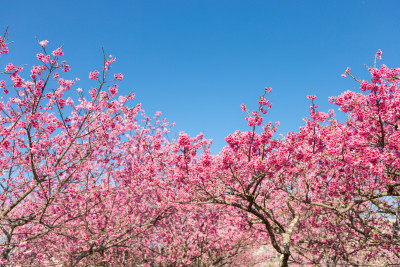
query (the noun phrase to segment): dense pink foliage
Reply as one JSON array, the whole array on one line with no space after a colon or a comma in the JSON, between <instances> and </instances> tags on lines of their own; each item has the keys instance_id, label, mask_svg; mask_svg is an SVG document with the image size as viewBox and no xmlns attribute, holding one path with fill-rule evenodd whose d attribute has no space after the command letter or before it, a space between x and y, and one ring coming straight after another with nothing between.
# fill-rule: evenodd
<instances>
[{"instance_id":1,"label":"dense pink foliage","mask_svg":"<svg viewBox=\"0 0 400 267\"><path fill-rule=\"evenodd\" d=\"M274 138L279 123L265 122L264 117L272 106L267 98L270 88L260 97L258 110L252 111L242 104L250 131L237 131L226 137L227 145L216 156L210 153L211 142L200 135L193 137L181 132L177 140L168 140L169 125L158 112L153 118L146 115L140 104L132 105L134 94L123 96L118 93L118 82L123 80L123 74L111 72L116 58L104 56L103 66L89 72L89 79L95 85L89 90L78 88L79 79L69 80L62 77L69 69L60 46L51 51L46 41L38 41L41 51L36 56L38 63L27 70L12 63L5 63L0 86L2 93L0 104L0 220L1 224L0 263L5 266L218 266L251 266L280 257L280 267L296 262L317 263L383 264L400 262L399 230L400 140L399 124L400 106L399 69L375 66L383 52L377 52L374 66L368 69L372 76L370 81L358 81L347 68L344 75L354 78L360 85L359 92L348 91L329 100L349 116L345 124L336 120L332 109L327 113L319 111L314 94L306 97L311 100L310 115L302 128L278 139ZM0 40L0 54L8 54L7 33Z\"/></svg>"}]
</instances>

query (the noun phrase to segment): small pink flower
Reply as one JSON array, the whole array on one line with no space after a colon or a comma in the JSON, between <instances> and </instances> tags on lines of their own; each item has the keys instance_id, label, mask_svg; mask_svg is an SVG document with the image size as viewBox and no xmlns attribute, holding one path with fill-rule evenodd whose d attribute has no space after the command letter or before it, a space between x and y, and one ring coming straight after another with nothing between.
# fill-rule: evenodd
<instances>
[{"instance_id":1,"label":"small pink flower","mask_svg":"<svg viewBox=\"0 0 400 267\"><path fill-rule=\"evenodd\" d=\"M27 101L25 100L21 100L20 102L20 106L27 106Z\"/></svg>"},{"instance_id":2,"label":"small pink flower","mask_svg":"<svg viewBox=\"0 0 400 267\"><path fill-rule=\"evenodd\" d=\"M97 92L97 88L92 88L92 90L89 90L89 94L93 97L95 97L95 96Z\"/></svg>"},{"instance_id":3,"label":"small pink flower","mask_svg":"<svg viewBox=\"0 0 400 267\"><path fill-rule=\"evenodd\" d=\"M66 102L67 105L73 105L74 103L74 101L69 97Z\"/></svg>"},{"instance_id":4,"label":"small pink flower","mask_svg":"<svg viewBox=\"0 0 400 267\"><path fill-rule=\"evenodd\" d=\"M96 70L94 72L90 72L89 77L91 80L98 80L97 74L98 76L99 72Z\"/></svg>"},{"instance_id":5,"label":"small pink flower","mask_svg":"<svg viewBox=\"0 0 400 267\"><path fill-rule=\"evenodd\" d=\"M46 55L43 59L43 61L44 63L48 63L50 60L50 55Z\"/></svg>"},{"instance_id":6,"label":"small pink flower","mask_svg":"<svg viewBox=\"0 0 400 267\"><path fill-rule=\"evenodd\" d=\"M111 86L109 90L111 94L116 95L118 94L118 86L116 85L112 85L114 86Z\"/></svg>"},{"instance_id":7,"label":"small pink flower","mask_svg":"<svg viewBox=\"0 0 400 267\"><path fill-rule=\"evenodd\" d=\"M42 53L40 53L36 55L37 59L41 61L43 61L45 57Z\"/></svg>"},{"instance_id":8,"label":"small pink flower","mask_svg":"<svg viewBox=\"0 0 400 267\"><path fill-rule=\"evenodd\" d=\"M248 122L248 126L255 126L256 124L256 123L255 119L251 117L247 117L246 119Z\"/></svg>"},{"instance_id":9,"label":"small pink flower","mask_svg":"<svg viewBox=\"0 0 400 267\"><path fill-rule=\"evenodd\" d=\"M69 65L65 64L63 68L63 72L67 72L70 71Z\"/></svg>"},{"instance_id":10,"label":"small pink flower","mask_svg":"<svg viewBox=\"0 0 400 267\"><path fill-rule=\"evenodd\" d=\"M48 40L42 40L44 41L40 41L39 44L43 47L44 47L48 44Z\"/></svg>"},{"instance_id":11,"label":"small pink flower","mask_svg":"<svg viewBox=\"0 0 400 267\"><path fill-rule=\"evenodd\" d=\"M120 72L120 74L116 75L118 74L114 74L114 78L117 80L122 81L123 80L123 76Z\"/></svg>"},{"instance_id":12,"label":"small pink flower","mask_svg":"<svg viewBox=\"0 0 400 267\"><path fill-rule=\"evenodd\" d=\"M261 97L258 103L260 104L258 105L265 106L269 104L269 101L265 100L265 98L263 97Z\"/></svg>"},{"instance_id":13,"label":"small pink flower","mask_svg":"<svg viewBox=\"0 0 400 267\"><path fill-rule=\"evenodd\" d=\"M15 66L11 63L10 63L6 66L5 70L9 72L14 71L12 70L16 70Z\"/></svg>"},{"instance_id":14,"label":"small pink flower","mask_svg":"<svg viewBox=\"0 0 400 267\"><path fill-rule=\"evenodd\" d=\"M58 48L52 52L53 56L63 56L64 54L61 49L62 48Z\"/></svg>"},{"instance_id":15,"label":"small pink flower","mask_svg":"<svg viewBox=\"0 0 400 267\"><path fill-rule=\"evenodd\" d=\"M345 78L348 77L344 74L340 75Z\"/></svg>"},{"instance_id":16,"label":"small pink flower","mask_svg":"<svg viewBox=\"0 0 400 267\"><path fill-rule=\"evenodd\" d=\"M61 109L63 109L65 106L65 101L66 103L65 99L58 99L57 101Z\"/></svg>"},{"instance_id":17,"label":"small pink flower","mask_svg":"<svg viewBox=\"0 0 400 267\"><path fill-rule=\"evenodd\" d=\"M10 142L7 140L5 140L2 144L3 148L7 149L10 145Z\"/></svg>"},{"instance_id":18,"label":"small pink flower","mask_svg":"<svg viewBox=\"0 0 400 267\"><path fill-rule=\"evenodd\" d=\"M3 40L1 37L0 40L0 45L1 43L0 48L0 54L8 54L8 48L5 42L7 40Z\"/></svg>"}]
</instances>

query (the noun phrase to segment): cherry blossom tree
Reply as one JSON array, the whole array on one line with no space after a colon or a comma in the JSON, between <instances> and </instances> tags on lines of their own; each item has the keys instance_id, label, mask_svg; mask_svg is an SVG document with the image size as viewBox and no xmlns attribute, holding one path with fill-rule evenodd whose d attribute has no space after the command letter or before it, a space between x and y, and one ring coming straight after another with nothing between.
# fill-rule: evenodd
<instances>
[{"instance_id":1,"label":"cherry blossom tree","mask_svg":"<svg viewBox=\"0 0 400 267\"><path fill-rule=\"evenodd\" d=\"M115 57L104 57L102 71L91 71L88 77L98 85L89 91L88 99L79 87L77 93L70 93L77 80L62 79L61 74L70 70L65 61L60 61L64 54L60 47L48 54L46 41L40 41L42 52L37 54L39 65L31 67L29 80L23 78L23 67L9 63L2 74L9 77L10 81L0 80L3 95L0 104L0 142L2 149L0 153L1 197L0 226L2 233L1 261L16 264L43 264L43 260L59 262L67 261L73 266L96 252L101 254L107 249L118 250L121 244L154 226L157 221L169 215L166 205L158 205L156 187L152 182L163 165L157 157L161 154L165 145L164 137L169 124L156 117L153 125L139 105L129 108L126 104L135 95L119 96L117 82L123 79L123 74L114 74L112 78L108 79ZM0 40L3 55L7 53L7 35ZM3 96L9 96L7 101Z\"/></svg>"},{"instance_id":2,"label":"cherry blossom tree","mask_svg":"<svg viewBox=\"0 0 400 267\"><path fill-rule=\"evenodd\" d=\"M399 234L400 228L399 188L400 184L400 105L399 70L377 65L381 51L376 54L374 66L367 68L372 76L371 81L361 81L354 77L348 68L343 76L350 76L360 84L359 92L348 91L329 100L348 116L346 123L338 121L333 110L320 112L314 95L308 96L311 102L310 114L298 131L276 138L278 123L264 122L263 117L273 105L266 98L271 89L267 87L258 102L258 109L252 111L242 104L250 131L235 131L226 138L227 145L216 156L210 153L211 141L200 134L193 138L181 131L176 141L167 137L170 125L157 114L153 117L147 116L139 103L131 106L134 94L123 96L118 93L118 82L123 80L123 74L111 72L116 57L104 55L101 69L89 71L89 78L94 85L90 90L78 88L79 79L65 79L64 73L70 72L70 66L63 60L64 54L61 46L49 53L47 40L38 42L41 52L36 55L38 62L26 75L24 67L8 63L1 74L0 125L0 241L0 265L11 266L188 266L254 265L273 256L257 252L266 245L280 255L280 266L298 263L329 264L398 264L400 260ZM0 39L1 60L8 52L7 31Z\"/></svg>"},{"instance_id":3,"label":"cherry blossom tree","mask_svg":"<svg viewBox=\"0 0 400 267\"><path fill-rule=\"evenodd\" d=\"M31 67L29 78L25 78L23 67L8 63L2 75L10 79L0 81L3 94L0 104L1 159L0 163L1 187L0 227L2 231L1 264L6 265L37 266L98 266L143 264L180 265L195 262L199 264L225 264L242 261L251 262L254 246L260 246L259 241L246 224L239 229L233 218L216 206L190 208L181 205L181 183L169 178L176 158L182 157L178 152L179 145L167 140L169 124L160 118L161 113L157 113L153 118L146 116L140 104L130 107L128 103L135 95L119 96L117 82L123 79L123 74L110 74L116 58L104 56L101 71L95 70L89 73L89 79L96 84L91 90L76 88L79 79L69 80L62 78L63 73L71 71L65 60L61 61L64 55L61 46L49 54L47 41L38 41L42 51L36 55L39 65ZM1 54L7 54L7 35L0 39ZM211 143L199 135L196 139L200 146L207 147ZM75 87L76 93L71 92Z\"/></svg>"},{"instance_id":4,"label":"cherry blossom tree","mask_svg":"<svg viewBox=\"0 0 400 267\"><path fill-rule=\"evenodd\" d=\"M260 99L258 110L249 112L246 119L252 130L245 132L237 131L226 138L228 145L217 156L213 156L205 151L199 160L191 160L191 156L197 148L182 134L181 151L183 157L175 164L182 167L176 171L182 176L178 179L192 186L192 198L187 202L212 203L228 206L232 206L249 214L249 223L261 225L269 237L269 242L281 256L280 266L287 266L289 261L298 262L305 258L317 262L329 255L328 261L335 262L342 261L357 265L360 261L368 262L372 259L385 262L398 262L398 204L395 198L398 197L399 176L398 137L397 125L399 118L398 106L399 98L398 76L399 69L390 69L383 65L379 70L375 67L369 69L372 75L371 82L359 81L361 93L347 92L329 101L340 106L341 111L348 113L350 119L344 124L336 121L333 109L326 113L318 111L314 96L307 96L311 100L310 115L305 126L281 139L272 139L277 126L269 122L259 134L256 129L263 123L263 116L271 106L264 94ZM242 110L247 111L246 107L242 104ZM345 72L350 75L349 69Z\"/></svg>"}]
</instances>

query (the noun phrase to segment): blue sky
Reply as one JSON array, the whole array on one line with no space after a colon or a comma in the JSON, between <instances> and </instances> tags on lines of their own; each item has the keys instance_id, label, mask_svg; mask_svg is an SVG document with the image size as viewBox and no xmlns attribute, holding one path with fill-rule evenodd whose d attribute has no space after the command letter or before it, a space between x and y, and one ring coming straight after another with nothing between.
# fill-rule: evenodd
<instances>
[{"instance_id":1,"label":"blue sky","mask_svg":"<svg viewBox=\"0 0 400 267\"><path fill-rule=\"evenodd\" d=\"M302 118L307 116L310 103L305 96L309 94L316 94L320 109L325 111L333 107L328 102L328 97L337 95L347 90L358 90L357 84L353 81L340 76L349 65L354 74L363 79L368 79L368 74L364 65L372 65L374 53L381 48L383 52L383 63L391 67L399 67L400 57L400 1L355 1L217 1L172 0L144 1L4 1L1 6L0 27L1 32L9 25L9 39L14 42L10 47L10 55L1 57L0 62L4 67L9 61L18 64L35 64L35 54L41 50L34 39L49 40L49 48L54 49L64 43L65 60L70 64L71 75L82 78L77 86L90 89L92 85L88 80L88 72L100 68L102 61L101 46L105 47L106 52L117 57L117 63L113 68L116 73L123 72L125 79L120 85L120 93L134 92L149 115L160 110L169 122L176 122L175 132L184 131L192 135L202 132L214 141L214 154L225 145L224 137L238 129L247 130L240 103L254 108L266 85L274 90L269 96L274 106L265 119L280 122L279 134L297 130L303 123Z\"/></svg>"}]
</instances>

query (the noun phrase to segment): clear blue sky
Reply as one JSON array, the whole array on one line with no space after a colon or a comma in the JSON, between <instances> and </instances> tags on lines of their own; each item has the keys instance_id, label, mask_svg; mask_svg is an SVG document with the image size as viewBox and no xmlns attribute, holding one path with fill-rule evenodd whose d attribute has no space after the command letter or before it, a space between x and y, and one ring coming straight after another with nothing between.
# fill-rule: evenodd
<instances>
[{"instance_id":1,"label":"clear blue sky","mask_svg":"<svg viewBox=\"0 0 400 267\"><path fill-rule=\"evenodd\" d=\"M302 118L307 117L309 104L305 95L316 93L321 110L327 111L330 107L327 97L337 95L344 91L358 89L354 81L340 77L348 65L354 73L364 79L368 78L364 64L372 64L374 53L381 48L383 52L383 62L391 67L400 67L400 1L355 1L238 1L200 0L86 1L5 1L1 2L0 31L9 26L9 39L13 41L9 56L0 58L2 67L10 61L16 64L35 64L35 54L41 50L35 41L35 36L42 40L47 39L51 49L64 44L65 58L70 65L72 75L82 78L78 86L89 89L88 72L99 68L102 62L101 45L110 54L115 55L118 61L113 71L124 73L125 79L120 85L120 93L134 92L148 114L160 110L169 122L176 122L175 132L182 130L192 135L202 132L209 138L214 139L214 153L225 145L224 137L238 129L247 130L243 112L239 109L241 102L254 108L265 85L274 88L270 98L274 106L266 119L281 122L279 132L296 131L303 123Z\"/></svg>"}]
</instances>

